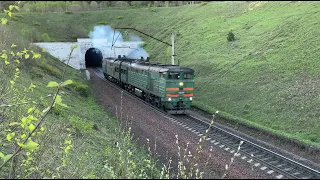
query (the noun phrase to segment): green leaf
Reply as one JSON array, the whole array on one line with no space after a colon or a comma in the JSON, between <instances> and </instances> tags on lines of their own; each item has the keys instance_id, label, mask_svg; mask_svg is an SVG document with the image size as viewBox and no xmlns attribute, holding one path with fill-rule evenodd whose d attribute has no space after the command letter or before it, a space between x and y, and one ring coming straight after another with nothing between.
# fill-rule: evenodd
<instances>
[{"instance_id":1,"label":"green leaf","mask_svg":"<svg viewBox=\"0 0 320 180\"><path fill-rule=\"evenodd\" d=\"M30 55L26 53L25 55L25 59L27 59L31 56Z\"/></svg>"},{"instance_id":2,"label":"green leaf","mask_svg":"<svg viewBox=\"0 0 320 180\"><path fill-rule=\"evenodd\" d=\"M28 129L31 133L35 128L35 127L32 123L28 126Z\"/></svg>"},{"instance_id":3,"label":"green leaf","mask_svg":"<svg viewBox=\"0 0 320 180\"><path fill-rule=\"evenodd\" d=\"M55 101L55 103L61 103L62 101L62 99L60 95L57 95Z\"/></svg>"},{"instance_id":4,"label":"green leaf","mask_svg":"<svg viewBox=\"0 0 320 180\"><path fill-rule=\"evenodd\" d=\"M9 11L8 14L9 17L12 17L12 12Z\"/></svg>"},{"instance_id":5,"label":"green leaf","mask_svg":"<svg viewBox=\"0 0 320 180\"><path fill-rule=\"evenodd\" d=\"M22 1L18 1L18 6L21 2Z\"/></svg>"},{"instance_id":6,"label":"green leaf","mask_svg":"<svg viewBox=\"0 0 320 180\"><path fill-rule=\"evenodd\" d=\"M21 124L17 122L13 122L8 125L10 126L19 125Z\"/></svg>"},{"instance_id":7,"label":"green leaf","mask_svg":"<svg viewBox=\"0 0 320 180\"><path fill-rule=\"evenodd\" d=\"M22 58L22 54L19 52L18 51L16 55L20 58Z\"/></svg>"},{"instance_id":8,"label":"green leaf","mask_svg":"<svg viewBox=\"0 0 320 180\"><path fill-rule=\"evenodd\" d=\"M9 65L11 63L9 61L5 60L5 65Z\"/></svg>"},{"instance_id":9,"label":"green leaf","mask_svg":"<svg viewBox=\"0 0 320 180\"><path fill-rule=\"evenodd\" d=\"M17 45L16 44L12 44L11 47L12 48L17 47Z\"/></svg>"},{"instance_id":10,"label":"green leaf","mask_svg":"<svg viewBox=\"0 0 320 180\"><path fill-rule=\"evenodd\" d=\"M25 117L24 116L21 120L22 123L21 126L23 129L27 123L27 118Z\"/></svg>"},{"instance_id":11,"label":"green leaf","mask_svg":"<svg viewBox=\"0 0 320 180\"><path fill-rule=\"evenodd\" d=\"M12 11L13 7L13 5L10 5L9 8L10 11Z\"/></svg>"},{"instance_id":12,"label":"green leaf","mask_svg":"<svg viewBox=\"0 0 320 180\"><path fill-rule=\"evenodd\" d=\"M71 80L67 80L63 82L62 85L63 86L65 86L73 83L73 81Z\"/></svg>"},{"instance_id":13,"label":"green leaf","mask_svg":"<svg viewBox=\"0 0 320 180\"><path fill-rule=\"evenodd\" d=\"M1 23L3 24L7 24L7 19L5 18L1 18Z\"/></svg>"},{"instance_id":14,"label":"green leaf","mask_svg":"<svg viewBox=\"0 0 320 180\"><path fill-rule=\"evenodd\" d=\"M27 117L29 118L28 119L30 122L34 120L37 120L37 118L31 115Z\"/></svg>"},{"instance_id":15,"label":"green leaf","mask_svg":"<svg viewBox=\"0 0 320 180\"><path fill-rule=\"evenodd\" d=\"M26 134L22 134L21 137L21 139L25 139L26 138Z\"/></svg>"},{"instance_id":16,"label":"green leaf","mask_svg":"<svg viewBox=\"0 0 320 180\"><path fill-rule=\"evenodd\" d=\"M47 86L48 87L58 87L60 85L56 82L52 81L50 81Z\"/></svg>"},{"instance_id":17,"label":"green leaf","mask_svg":"<svg viewBox=\"0 0 320 180\"><path fill-rule=\"evenodd\" d=\"M14 85L12 84L16 83L12 80L10 80L10 84Z\"/></svg>"},{"instance_id":18,"label":"green leaf","mask_svg":"<svg viewBox=\"0 0 320 180\"><path fill-rule=\"evenodd\" d=\"M25 47L23 51L20 51L25 54L29 51L29 49L28 51Z\"/></svg>"},{"instance_id":19,"label":"green leaf","mask_svg":"<svg viewBox=\"0 0 320 180\"><path fill-rule=\"evenodd\" d=\"M41 54L37 53L34 53L32 59L36 59L41 57Z\"/></svg>"},{"instance_id":20,"label":"green leaf","mask_svg":"<svg viewBox=\"0 0 320 180\"><path fill-rule=\"evenodd\" d=\"M10 52L11 56L15 56L14 52L12 51Z\"/></svg>"},{"instance_id":21,"label":"green leaf","mask_svg":"<svg viewBox=\"0 0 320 180\"><path fill-rule=\"evenodd\" d=\"M70 146L67 146L64 151L66 151L64 152L68 154L70 152L71 148Z\"/></svg>"},{"instance_id":22,"label":"green leaf","mask_svg":"<svg viewBox=\"0 0 320 180\"><path fill-rule=\"evenodd\" d=\"M17 10L19 11L19 7L15 5L13 7ZM19 5L19 2L18 3Z\"/></svg>"},{"instance_id":23,"label":"green leaf","mask_svg":"<svg viewBox=\"0 0 320 180\"><path fill-rule=\"evenodd\" d=\"M73 50L77 48L78 46L77 45L73 45L72 47L71 45L71 50Z\"/></svg>"},{"instance_id":24,"label":"green leaf","mask_svg":"<svg viewBox=\"0 0 320 180\"><path fill-rule=\"evenodd\" d=\"M61 103L56 103L59 105L66 108L69 107L65 104Z\"/></svg>"},{"instance_id":25,"label":"green leaf","mask_svg":"<svg viewBox=\"0 0 320 180\"><path fill-rule=\"evenodd\" d=\"M60 95L57 95L56 99L55 100L55 104L65 107L69 107L67 105L62 103L62 99Z\"/></svg>"},{"instance_id":26,"label":"green leaf","mask_svg":"<svg viewBox=\"0 0 320 180\"><path fill-rule=\"evenodd\" d=\"M13 60L18 64L20 64L20 61L16 59L17 60Z\"/></svg>"},{"instance_id":27,"label":"green leaf","mask_svg":"<svg viewBox=\"0 0 320 180\"><path fill-rule=\"evenodd\" d=\"M29 90L34 89L36 87L32 82L29 87Z\"/></svg>"},{"instance_id":28,"label":"green leaf","mask_svg":"<svg viewBox=\"0 0 320 180\"><path fill-rule=\"evenodd\" d=\"M7 59L8 55L7 57L7 54L2 54L0 57L4 59Z\"/></svg>"},{"instance_id":29,"label":"green leaf","mask_svg":"<svg viewBox=\"0 0 320 180\"><path fill-rule=\"evenodd\" d=\"M30 108L29 108L27 113L29 114L30 113L34 110L34 107Z\"/></svg>"},{"instance_id":30,"label":"green leaf","mask_svg":"<svg viewBox=\"0 0 320 180\"><path fill-rule=\"evenodd\" d=\"M8 141L12 141L10 140L15 136L15 132L11 132L13 133L8 134L6 138Z\"/></svg>"},{"instance_id":31,"label":"green leaf","mask_svg":"<svg viewBox=\"0 0 320 180\"><path fill-rule=\"evenodd\" d=\"M24 148L26 146L22 143L18 142L16 143L22 148ZM23 140L25 138L22 138L23 135L25 135L24 133L21 137Z\"/></svg>"},{"instance_id":32,"label":"green leaf","mask_svg":"<svg viewBox=\"0 0 320 180\"><path fill-rule=\"evenodd\" d=\"M27 142L24 146L25 149L32 150L36 149L36 148L40 145L36 143L31 140L29 142L28 140L28 144Z\"/></svg>"},{"instance_id":33,"label":"green leaf","mask_svg":"<svg viewBox=\"0 0 320 180\"><path fill-rule=\"evenodd\" d=\"M3 159L5 157L3 153L1 151L0 153L0 158Z\"/></svg>"}]
</instances>

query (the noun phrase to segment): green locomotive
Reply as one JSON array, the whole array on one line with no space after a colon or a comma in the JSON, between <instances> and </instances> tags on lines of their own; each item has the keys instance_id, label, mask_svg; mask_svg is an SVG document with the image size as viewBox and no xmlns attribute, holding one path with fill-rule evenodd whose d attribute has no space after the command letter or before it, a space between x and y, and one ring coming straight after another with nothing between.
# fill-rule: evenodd
<instances>
[{"instance_id":1,"label":"green locomotive","mask_svg":"<svg viewBox=\"0 0 320 180\"><path fill-rule=\"evenodd\" d=\"M190 108L194 94L194 70L189 68L181 67L177 65L172 65L156 63L150 63L148 57L145 61L143 58L139 59L132 59L118 56L118 58L104 58L102 62L103 74L109 80L119 85L124 89L138 96L156 106L165 110L171 114L186 114Z\"/></svg>"}]
</instances>

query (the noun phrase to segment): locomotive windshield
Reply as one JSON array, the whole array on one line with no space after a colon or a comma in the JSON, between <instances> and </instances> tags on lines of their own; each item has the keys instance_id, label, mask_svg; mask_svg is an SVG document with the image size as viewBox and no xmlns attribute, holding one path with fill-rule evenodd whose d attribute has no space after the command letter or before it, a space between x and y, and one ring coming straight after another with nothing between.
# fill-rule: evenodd
<instances>
[{"instance_id":1,"label":"locomotive windshield","mask_svg":"<svg viewBox=\"0 0 320 180\"><path fill-rule=\"evenodd\" d=\"M168 79L176 80L179 79L192 79L193 77L193 73L183 72L185 73L181 72L180 73L178 72L170 72L168 75ZM181 78L182 77L184 78Z\"/></svg>"},{"instance_id":2,"label":"locomotive windshield","mask_svg":"<svg viewBox=\"0 0 320 180\"><path fill-rule=\"evenodd\" d=\"M179 73L174 72L170 72L168 75L168 79L180 79L180 77Z\"/></svg>"},{"instance_id":3,"label":"locomotive windshield","mask_svg":"<svg viewBox=\"0 0 320 180\"><path fill-rule=\"evenodd\" d=\"M192 73L184 73L183 78L184 79L192 79Z\"/></svg>"}]
</instances>

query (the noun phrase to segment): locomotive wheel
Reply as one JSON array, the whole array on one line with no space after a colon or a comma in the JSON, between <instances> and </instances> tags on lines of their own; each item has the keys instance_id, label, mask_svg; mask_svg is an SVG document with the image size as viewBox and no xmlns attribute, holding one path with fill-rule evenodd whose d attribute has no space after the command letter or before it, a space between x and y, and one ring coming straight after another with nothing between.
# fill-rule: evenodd
<instances>
[{"instance_id":1,"label":"locomotive wheel","mask_svg":"<svg viewBox=\"0 0 320 180\"><path fill-rule=\"evenodd\" d=\"M164 105L162 105L161 107L162 111L163 109L166 113L167 111Z\"/></svg>"},{"instance_id":2,"label":"locomotive wheel","mask_svg":"<svg viewBox=\"0 0 320 180\"><path fill-rule=\"evenodd\" d=\"M161 102L160 98L157 98L155 99L156 103L156 107L160 108L161 106Z\"/></svg>"}]
</instances>

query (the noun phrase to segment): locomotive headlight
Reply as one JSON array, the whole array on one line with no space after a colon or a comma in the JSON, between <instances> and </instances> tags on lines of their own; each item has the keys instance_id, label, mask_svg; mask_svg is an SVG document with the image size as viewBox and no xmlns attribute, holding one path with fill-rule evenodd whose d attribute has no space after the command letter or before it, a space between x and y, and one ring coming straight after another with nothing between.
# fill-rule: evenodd
<instances>
[{"instance_id":1,"label":"locomotive headlight","mask_svg":"<svg viewBox=\"0 0 320 180\"><path fill-rule=\"evenodd\" d=\"M181 82L180 81L179 86L183 86L184 84L185 83Z\"/></svg>"},{"instance_id":2,"label":"locomotive headlight","mask_svg":"<svg viewBox=\"0 0 320 180\"><path fill-rule=\"evenodd\" d=\"M188 98L192 101L193 98L192 97Z\"/></svg>"},{"instance_id":3,"label":"locomotive headlight","mask_svg":"<svg viewBox=\"0 0 320 180\"><path fill-rule=\"evenodd\" d=\"M168 101L171 101L173 99L169 98L168 97Z\"/></svg>"}]
</instances>

